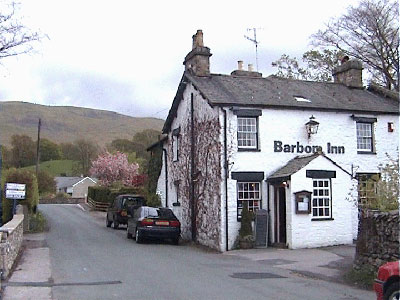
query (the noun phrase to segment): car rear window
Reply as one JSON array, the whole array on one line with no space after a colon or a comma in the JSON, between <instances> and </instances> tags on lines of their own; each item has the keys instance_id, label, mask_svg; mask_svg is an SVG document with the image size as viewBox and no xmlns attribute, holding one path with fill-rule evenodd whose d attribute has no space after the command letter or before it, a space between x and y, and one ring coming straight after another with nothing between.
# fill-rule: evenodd
<instances>
[{"instance_id":1,"label":"car rear window","mask_svg":"<svg viewBox=\"0 0 400 300\"><path fill-rule=\"evenodd\" d=\"M175 219L176 218L172 211L172 210L164 208L158 208L148 207L145 212L145 215L149 217L155 217L173 219L171 218Z\"/></svg>"},{"instance_id":2,"label":"car rear window","mask_svg":"<svg viewBox=\"0 0 400 300\"><path fill-rule=\"evenodd\" d=\"M125 197L127 198L123 198L123 204L122 202L123 207L131 206L136 205L142 205L143 203L143 198L137 197Z\"/></svg>"}]
</instances>

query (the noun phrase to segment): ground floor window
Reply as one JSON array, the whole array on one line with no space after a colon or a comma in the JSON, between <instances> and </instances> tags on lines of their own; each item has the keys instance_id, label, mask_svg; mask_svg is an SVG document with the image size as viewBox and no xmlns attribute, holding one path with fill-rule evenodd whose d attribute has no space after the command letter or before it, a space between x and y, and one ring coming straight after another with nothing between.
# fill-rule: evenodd
<instances>
[{"instance_id":1,"label":"ground floor window","mask_svg":"<svg viewBox=\"0 0 400 300\"><path fill-rule=\"evenodd\" d=\"M362 206L368 206L375 202L376 202L377 192L377 182L379 179L379 174L376 174L371 173L367 174L357 174L358 184L358 196L359 204Z\"/></svg>"},{"instance_id":2,"label":"ground floor window","mask_svg":"<svg viewBox=\"0 0 400 300\"><path fill-rule=\"evenodd\" d=\"M246 201L248 205L249 211L255 211L260 209L261 203L261 197L260 182L237 182L237 217L239 222L241 219L241 213Z\"/></svg>"},{"instance_id":3,"label":"ground floor window","mask_svg":"<svg viewBox=\"0 0 400 300\"><path fill-rule=\"evenodd\" d=\"M330 179L313 179L312 207L312 212L313 218L318 219L331 218L331 188Z\"/></svg>"}]
</instances>

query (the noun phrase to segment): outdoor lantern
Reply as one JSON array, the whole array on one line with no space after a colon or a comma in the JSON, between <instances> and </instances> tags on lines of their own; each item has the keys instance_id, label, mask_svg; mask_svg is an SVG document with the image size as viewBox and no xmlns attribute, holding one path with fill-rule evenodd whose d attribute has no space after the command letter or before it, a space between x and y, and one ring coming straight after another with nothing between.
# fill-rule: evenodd
<instances>
[{"instance_id":1,"label":"outdoor lantern","mask_svg":"<svg viewBox=\"0 0 400 300\"><path fill-rule=\"evenodd\" d=\"M316 134L318 130L319 122L318 123L313 115L312 115L307 123L305 124L307 133L309 139L312 134Z\"/></svg>"}]
</instances>

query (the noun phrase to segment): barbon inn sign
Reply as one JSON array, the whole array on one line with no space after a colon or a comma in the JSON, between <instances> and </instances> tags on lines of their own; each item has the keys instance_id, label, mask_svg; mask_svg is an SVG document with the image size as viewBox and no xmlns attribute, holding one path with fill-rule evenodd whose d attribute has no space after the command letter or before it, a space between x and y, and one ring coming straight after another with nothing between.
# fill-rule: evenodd
<instances>
[{"instance_id":1,"label":"barbon inn sign","mask_svg":"<svg viewBox=\"0 0 400 300\"><path fill-rule=\"evenodd\" d=\"M284 145L282 141L274 141L274 152L295 153L301 154L304 153L308 154L309 153L315 153L323 151L323 147L318 145L309 145L303 146L305 145L300 144L300 142L296 142L296 144L285 144ZM330 154L344 154L345 152L345 147L343 146L333 146L329 141L326 146L326 149L325 153Z\"/></svg>"}]
</instances>

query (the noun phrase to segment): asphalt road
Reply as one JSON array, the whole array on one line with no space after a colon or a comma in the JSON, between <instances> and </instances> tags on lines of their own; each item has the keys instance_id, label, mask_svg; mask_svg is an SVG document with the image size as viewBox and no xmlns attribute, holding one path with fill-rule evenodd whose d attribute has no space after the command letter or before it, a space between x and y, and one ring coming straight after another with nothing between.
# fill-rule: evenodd
<instances>
[{"instance_id":1,"label":"asphalt road","mask_svg":"<svg viewBox=\"0 0 400 300\"><path fill-rule=\"evenodd\" d=\"M284 299L319 300L369 299L364 291L338 284L302 277L285 270L276 268L238 257L225 255L195 247L189 244L176 246L165 242L152 242L139 244L127 239L125 229L116 230L105 227L105 219L96 217L74 205L41 205L39 209L44 213L48 220L51 228L46 237L46 242L50 249L53 282L53 297L58 300L71 299L75 300L142 299L173 300L210 299L271 299L275 300Z\"/></svg>"}]
</instances>

